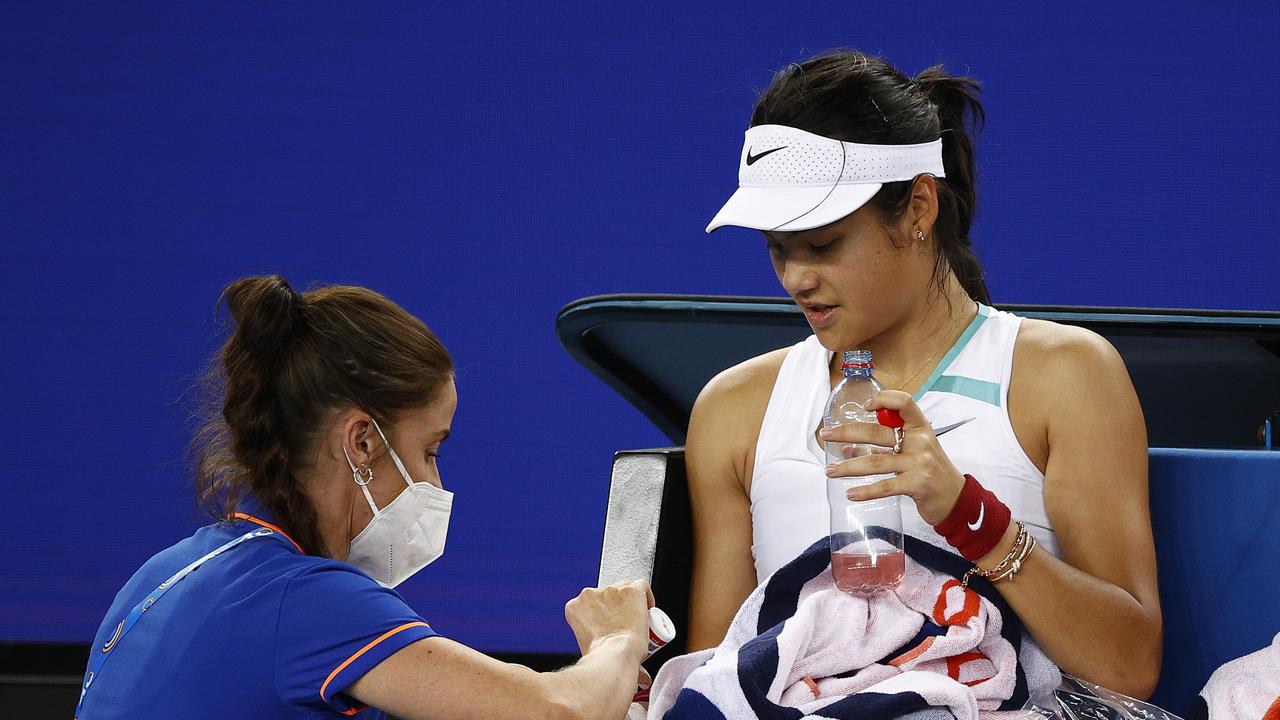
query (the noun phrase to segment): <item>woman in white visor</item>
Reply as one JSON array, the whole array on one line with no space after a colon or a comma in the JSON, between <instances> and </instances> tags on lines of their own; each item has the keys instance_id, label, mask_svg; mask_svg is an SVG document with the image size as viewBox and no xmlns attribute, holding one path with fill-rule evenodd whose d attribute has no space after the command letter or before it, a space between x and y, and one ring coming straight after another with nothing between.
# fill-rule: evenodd
<instances>
[{"instance_id":1,"label":"woman in white visor","mask_svg":"<svg viewBox=\"0 0 1280 720\"><path fill-rule=\"evenodd\" d=\"M627 713L648 644L647 609L653 600L643 582L584 590L565 610L584 656L574 666L550 674L500 662L438 635L392 588L442 555L453 497L443 487L436 461L457 407L452 361L440 341L423 323L383 296L359 287L333 286L297 293L277 275L236 280L223 295L236 324L214 371L217 406L195 445L197 498L216 521L149 559L119 592L96 635L76 716L80 720L140 718L381 718L388 712L400 718L620 718Z\"/></svg>"},{"instance_id":2,"label":"woman in white visor","mask_svg":"<svg viewBox=\"0 0 1280 720\"><path fill-rule=\"evenodd\" d=\"M827 532L826 478L897 473L850 499L901 496L905 533L957 551L987 575L1009 557L1022 560L994 583L1045 653L1065 671L1135 697L1146 698L1157 683L1161 650L1161 624L1148 504L1146 438L1142 413L1122 359L1103 338L1079 328L1022 318L992 308L969 234L976 206L972 129L983 119L976 82L933 67L911 79L879 59L848 50L818 57L780 71L755 105L739 161L739 187L707 228L735 225L758 230L782 287L803 310L814 334L803 342L749 360L716 376L702 392L693 410L686 447L696 539L689 637L691 650L718 645L740 604L757 585ZM888 427L854 424L819 433L825 400L840 376L840 351L871 350L876 376L885 388L872 406L897 410L906 423L900 438ZM895 453L853 458L827 468L821 442L828 440L895 446Z\"/></svg>"}]
</instances>

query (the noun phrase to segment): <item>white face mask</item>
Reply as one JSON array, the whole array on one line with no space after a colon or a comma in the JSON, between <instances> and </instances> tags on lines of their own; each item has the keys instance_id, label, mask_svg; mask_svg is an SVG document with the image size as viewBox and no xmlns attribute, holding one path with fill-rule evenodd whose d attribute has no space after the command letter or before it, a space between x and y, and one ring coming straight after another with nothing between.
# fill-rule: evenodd
<instances>
[{"instance_id":1,"label":"white face mask","mask_svg":"<svg viewBox=\"0 0 1280 720\"><path fill-rule=\"evenodd\" d=\"M372 477L362 477L343 448L355 481L362 491L374 515L373 519L350 543L347 562L369 575L384 587L395 587L442 555L444 550L452 502L453 494L429 483L413 481L375 420L373 424L386 445L389 454L408 487L383 509L378 509L367 486Z\"/></svg>"}]
</instances>

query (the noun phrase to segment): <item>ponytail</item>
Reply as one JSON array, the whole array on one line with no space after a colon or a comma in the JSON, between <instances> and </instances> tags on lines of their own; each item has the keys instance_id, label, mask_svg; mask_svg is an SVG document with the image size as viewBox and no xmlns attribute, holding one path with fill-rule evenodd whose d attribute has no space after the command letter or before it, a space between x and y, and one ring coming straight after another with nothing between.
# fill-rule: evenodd
<instances>
[{"instance_id":1,"label":"ponytail","mask_svg":"<svg viewBox=\"0 0 1280 720\"><path fill-rule=\"evenodd\" d=\"M280 368L286 365L290 346L305 329L305 300L280 276L249 277L234 282L224 290L220 302L225 304L237 328L221 350L225 390L221 413L226 436L226 449L235 460L232 466L217 468L222 458L205 458L214 467L200 468L197 493L200 505L226 503L227 507L214 511L226 517L237 509L246 490L251 491L306 552L326 554L319 534L315 508L292 469L290 444L275 387Z\"/></svg>"},{"instance_id":2,"label":"ponytail","mask_svg":"<svg viewBox=\"0 0 1280 720\"><path fill-rule=\"evenodd\" d=\"M938 64L921 72L912 82L925 95L936 110L940 124L947 201L939 203L939 214L933 229L939 248L939 273L944 274L948 265L964 289L973 299L988 305L991 301L980 262L973 250L970 232L977 205L973 135L980 131L985 123L985 112L978 98L980 83L971 77L950 75Z\"/></svg>"}]
</instances>

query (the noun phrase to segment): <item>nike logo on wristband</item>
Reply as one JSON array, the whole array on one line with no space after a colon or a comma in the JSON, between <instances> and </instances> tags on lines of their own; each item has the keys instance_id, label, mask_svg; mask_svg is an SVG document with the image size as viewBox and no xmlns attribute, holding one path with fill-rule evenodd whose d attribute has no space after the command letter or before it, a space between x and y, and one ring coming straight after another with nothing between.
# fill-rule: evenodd
<instances>
[{"instance_id":1,"label":"nike logo on wristband","mask_svg":"<svg viewBox=\"0 0 1280 720\"><path fill-rule=\"evenodd\" d=\"M982 525L985 513L985 503L980 504L980 512L976 522L967 524L967 525L970 530L976 532Z\"/></svg>"}]
</instances>

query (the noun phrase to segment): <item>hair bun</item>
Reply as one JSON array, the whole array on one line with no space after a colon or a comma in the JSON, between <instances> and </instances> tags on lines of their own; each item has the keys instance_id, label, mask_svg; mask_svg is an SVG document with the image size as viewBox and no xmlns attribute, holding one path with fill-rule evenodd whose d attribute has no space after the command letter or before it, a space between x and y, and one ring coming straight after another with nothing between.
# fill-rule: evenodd
<instances>
[{"instance_id":1,"label":"hair bun","mask_svg":"<svg viewBox=\"0 0 1280 720\"><path fill-rule=\"evenodd\" d=\"M237 326L236 338L244 349L253 352L273 356L284 346L301 320L301 311L307 301L298 293L279 275L249 277L238 280L227 286L222 296Z\"/></svg>"}]
</instances>

